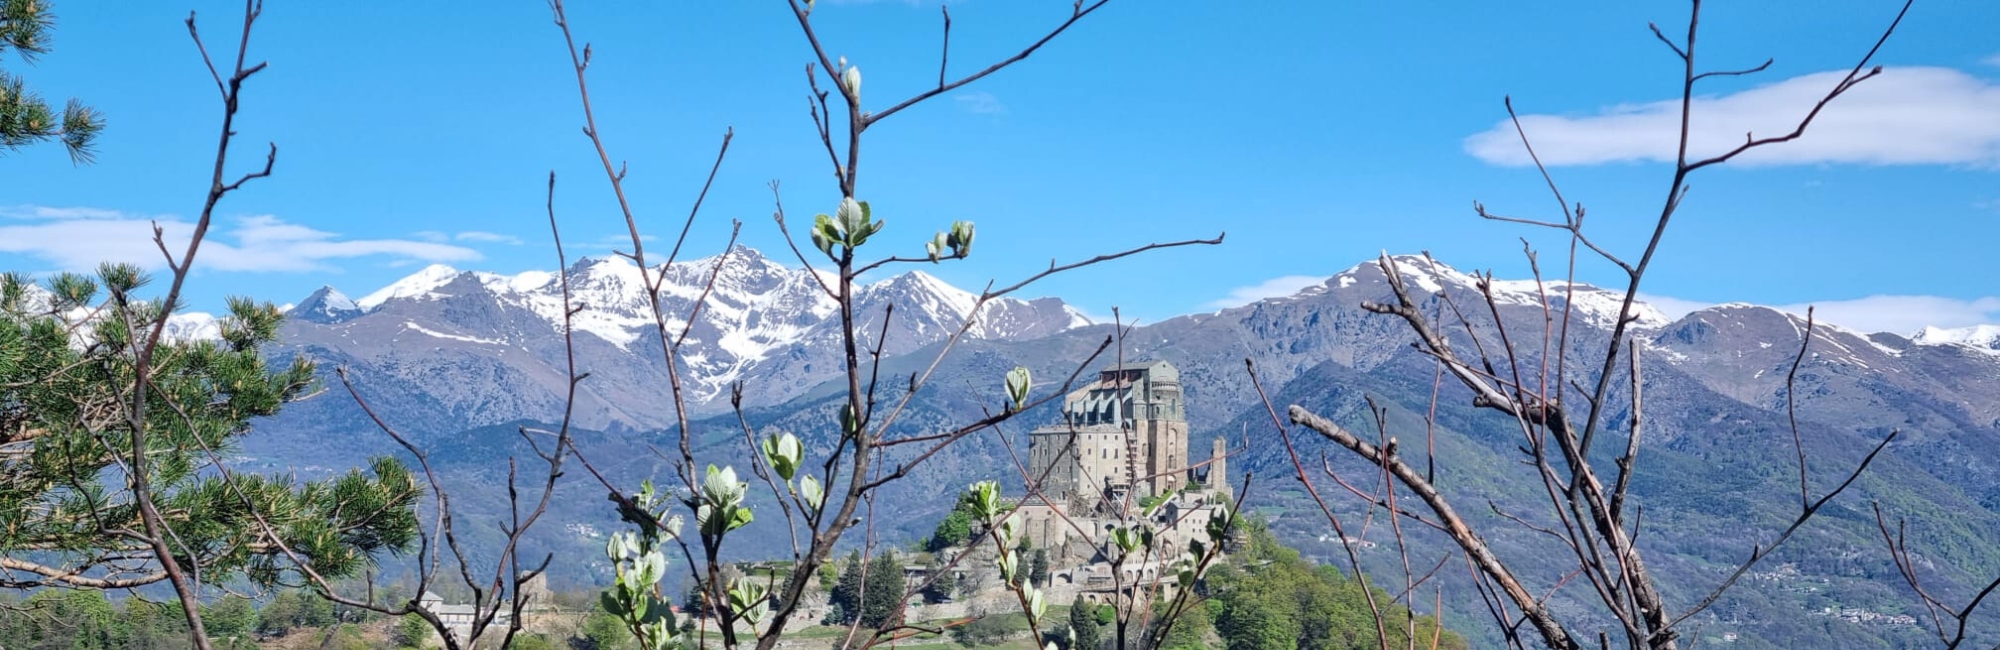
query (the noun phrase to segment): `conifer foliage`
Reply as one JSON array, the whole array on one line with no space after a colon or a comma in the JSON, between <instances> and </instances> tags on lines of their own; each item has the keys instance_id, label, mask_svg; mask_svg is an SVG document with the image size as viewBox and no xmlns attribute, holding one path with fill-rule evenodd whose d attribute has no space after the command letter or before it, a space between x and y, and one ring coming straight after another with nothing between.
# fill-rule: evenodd
<instances>
[{"instance_id":1,"label":"conifer foliage","mask_svg":"<svg viewBox=\"0 0 2000 650\"><path fill-rule=\"evenodd\" d=\"M20 77L0 68L0 153L15 151L25 146L53 139L62 142L74 162L81 164L92 161L94 139L104 124L99 113L75 99L70 99L58 114L43 98L28 89ZM48 52L54 17L49 10L47 0L0 0L0 55L11 49L23 60L32 63L35 57Z\"/></svg>"},{"instance_id":2,"label":"conifer foliage","mask_svg":"<svg viewBox=\"0 0 2000 650\"><path fill-rule=\"evenodd\" d=\"M130 403L134 398L134 350L164 315L157 304L135 298L147 277L131 265L104 265L96 278L61 273L40 287L18 273L0 276L0 587L128 588L159 582L169 577L141 534L141 514L130 487ZM203 582L219 585L239 576L263 585L274 585L294 566L282 555L287 548L324 576L350 575L367 566L370 553L406 549L418 535L414 505L421 489L408 469L388 458L321 482L231 472L222 464L253 418L267 416L313 387L314 365L298 358L280 369L269 368L259 349L275 338L282 315L272 304L234 299L214 338L170 337L159 345L146 378L145 450L152 498L175 539L175 559L183 566L198 567Z\"/></svg>"}]
</instances>

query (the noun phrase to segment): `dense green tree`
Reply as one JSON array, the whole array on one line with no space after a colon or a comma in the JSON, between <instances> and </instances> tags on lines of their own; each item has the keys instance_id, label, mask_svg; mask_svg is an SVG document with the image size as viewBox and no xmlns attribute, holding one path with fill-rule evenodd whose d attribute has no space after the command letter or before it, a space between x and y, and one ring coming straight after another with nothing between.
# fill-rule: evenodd
<instances>
[{"instance_id":1,"label":"dense green tree","mask_svg":"<svg viewBox=\"0 0 2000 650\"><path fill-rule=\"evenodd\" d=\"M212 638L221 639L237 637L246 637L253 633L257 622L257 613L252 602L243 597L232 594L224 597L204 607L203 618L205 627Z\"/></svg>"},{"instance_id":2,"label":"dense green tree","mask_svg":"<svg viewBox=\"0 0 2000 650\"><path fill-rule=\"evenodd\" d=\"M859 551L853 551L842 565L839 578L829 595L831 604L840 615L832 619L839 623L849 623L861 610L862 581L864 568L862 556Z\"/></svg>"},{"instance_id":3,"label":"dense green tree","mask_svg":"<svg viewBox=\"0 0 2000 650\"><path fill-rule=\"evenodd\" d=\"M1178 618L1169 622L1172 626L1162 640L1160 650L1207 650L1209 646L1205 637L1214 630L1213 614L1208 606L1198 605L1186 609Z\"/></svg>"},{"instance_id":4,"label":"dense green tree","mask_svg":"<svg viewBox=\"0 0 2000 650\"><path fill-rule=\"evenodd\" d=\"M436 631L429 623L416 614L406 614L400 618L394 631L394 640L400 647L409 648L423 648L431 644L436 638Z\"/></svg>"},{"instance_id":5,"label":"dense green tree","mask_svg":"<svg viewBox=\"0 0 2000 650\"><path fill-rule=\"evenodd\" d=\"M165 337L151 358L141 418L130 400L138 380L135 358L166 313L133 294L148 280L135 266L105 265L95 279L65 272L38 287L19 274L0 274L0 556L10 568L0 587L23 589L45 586L121 589L162 582L167 576L146 540L107 531L144 530L129 468L135 438L143 438L152 500L177 547L194 550L180 565L199 565L203 580L216 584L240 577L264 587L279 584L292 565L268 531L324 576L348 576L368 565L371 553L408 548L418 536L414 506L421 490L408 469L391 459L377 459L367 474L357 470L321 482L218 471L253 419L270 415L314 386L314 364L300 357L273 371L261 351L275 338L282 315L274 305L232 298L215 340ZM136 421L145 435L133 436Z\"/></svg>"},{"instance_id":6,"label":"dense green tree","mask_svg":"<svg viewBox=\"0 0 2000 650\"><path fill-rule=\"evenodd\" d=\"M577 650L621 650L632 646L632 634L617 617L600 611L586 618L580 633L580 637L574 645Z\"/></svg>"},{"instance_id":7,"label":"dense green tree","mask_svg":"<svg viewBox=\"0 0 2000 650\"><path fill-rule=\"evenodd\" d=\"M0 152L11 152L28 145L51 140L61 141L75 163L86 163L92 159L92 143L104 124L101 116L95 110L72 98L58 115L39 95L27 89L21 78L0 69ZM47 53L55 16L50 12L49 0L0 0L0 55L11 47L24 61L32 62L36 56Z\"/></svg>"},{"instance_id":8,"label":"dense green tree","mask_svg":"<svg viewBox=\"0 0 2000 650\"><path fill-rule=\"evenodd\" d=\"M938 603L948 601L957 593L959 580L955 568L947 566L942 558L934 558L928 568L927 572L930 577L922 594L930 603Z\"/></svg>"},{"instance_id":9,"label":"dense green tree","mask_svg":"<svg viewBox=\"0 0 2000 650\"><path fill-rule=\"evenodd\" d=\"M129 635L129 630L115 608L100 591L44 590L34 594L14 608L9 608L0 620L0 642L4 647L31 650L106 650L122 647Z\"/></svg>"},{"instance_id":10,"label":"dense green tree","mask_svg":"<svg viewBox=\"0 0 2000 650\"><path fill-rule=\"evenodd\" d=\"M256 627L258 633L269 636L283 635L299 629L328 627L340 622L333 603L311 592L300 590L286 590L279 593L259 611Z\"/></svg>"},{"instance_id":11,"label":"dense green tree","mask_svg":"<svg viewBox=\"0 0 2000 650\"><path fill-rule=\"evenodd\" d=\"M1039 586L1047 586L1051 575L1050 559L1046 549L1034 549L1031 559L1029 577L1030 583Z\"/></svg>"},{"instance_id":12,"label":"dense green tree","mask_svg":"<svg viewBox=\"0 0 2000 650\"><path fill-rule=\"evenodd\" d=\"M1071 646L1072 650L1099 650L1103 644L1103 628L1097 617L1098 605L1085 599L1082 595L1078 595L1072 604L1068 616L1068 625L1074 639Z\"/></svg>"},{"instance_id":13,"label":"dense green tree","mask_svg":"<svg viewBox=\"0 0 2000 650\"><path fill-rule=\"evenodd\" d=\"M893 553L885 552L870 561L866 581L866 588L860 613L862 626L878 629L901 622L901 606L907 585L901 566Z\"/></svg>"},{"instance_id":14,"label":"dense green tree","mask_svg":"<svg viewBox=\"0 0 2000 650\"><path fill-rule=\"evenodd\" d=\"M181 650L189 647L188 626L177 602L156 602L130 597L117 604L110 602L100 590L44 589L22 602L0 609L0 648L15 650ZM248 599L231 595L204 606L205 622L209 623L212 645L219 650L255 650L257 646L254 632L256 611Z\"/></svg>"},{"instance_id":15,"label":"dense green tree","mask_svg":"<svg viewBox=\"0 0 2000 650\"><path fill-rule=\"evenodd\" d=\"M1300 623L1280 607L1263 598L1248 597L1228 600L1218 629L1229 650L1293 650L1299 647Z\"/></svg>"},{"instance_id":16,"label":"dense green tree","mask_svg":"<svg viewBox=\"0 0 2000 650\"><path fill-rule=\"evenodd\" d=\"M1245 544L1227 563L1211 572L1200 589L1218 609L1187 614L1191 617L1214 613L1214 627L1231 650L1355 650L1381 647L1381 631L1386 629L1390 647L1406 647L1411 611L1381 589L1368 586L1330 566L1316 566L1276 540L1261 521L1245 519ZM1420 645L1426 647L1438 628L1434 619L1424 615L1414 618ZM1439 636L1439 648L1465 649L1465 640L1448 630ZM1385 620L1379 629L1369 601L1371 593ZM1178 649L1193 639L1183 636L1165 645Z\"/></svg>"},{"instance_id":17,"label":"dense green tree","mask_svg":"<svg viewBox=\"0 0 2000 650\"><path fill-rule=\"evenodd\" d=\"M970 539L974 518L970 513L962 509L954 509L939 522L928 542L928 550L935 551L962 544Z\"/></svg>"},{"instance_id":18,"label":"dense green tree","mask_svg":"<svg viewBox=\"0 0 2000 650\"><path fill-rule=\"evenodd\" d=\"M839 570L832 561L821 565L817 570L817 577L819 586L822 590L830 592L838 582L839 578Z\"/></svg>"},{"instance_id":19,"label":"dense green tree","mask_svg":"<svg viewBox=\"0 0 2000 650\"><path fill-rule=\"evenodd\" d=\"M690 616L700 618L710 616L707 600L704 596L701 582L690 580L686 587L681 606L683 612Z\"/></svg>"}]
</instances>

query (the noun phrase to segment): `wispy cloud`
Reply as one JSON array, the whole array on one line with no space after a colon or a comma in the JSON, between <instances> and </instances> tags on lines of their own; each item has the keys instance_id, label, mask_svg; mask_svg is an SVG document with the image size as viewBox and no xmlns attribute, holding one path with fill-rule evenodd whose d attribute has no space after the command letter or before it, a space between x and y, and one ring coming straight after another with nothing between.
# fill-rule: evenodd
<instances>
[{"instance_id":1,"label":"wispy cloud","mask_svg":"<svg viewBox=\"0 0 2000 650\"><path fill-rule=\"evenodd\" d=\"M1225 297L1205 303L1204 307L1212 309L1226 309L1245 305L1265 299L1293 295L1307 288L1327 282L1325 277L1298 275L1289 275L1270 279L1255 285L1233 288Z\"/></svg>"},{"instance_id":2,"label":"wispy cloud","mask_svg":"<svg viewBox=\"0 0 2000 650\"><path fill-rule=\"evenodd\" d=\"M1007 107L995 96L988 92L982 91L971 91L957 94L953 96L955 102L961 109L974 114L987 115L1005 115L1008 111Z\"/></svg>"},{"instance_id":3,"label":"wispy cloud","mask_svg":"<svg viewBox=\"0 0 2000 650\"><path fill-rule=\"evenodd\" d=\"M453 234L432 230L413 232L412 236L422 240L437 243L455 241L485 243L497 243L511 245L520 245L525 242L518 237L483 231L464 231Z\"/></svg>"},{"instance_id":4,"label":"wispy cloud","mask_svg":"<svg viewBox=\"0 0 2000 650\"><path fill-rule=\"evenodd\" d=\"M495 243L511 245L522 245L524 240L515 236L483 231L466 231L457 233L453 239L457 241L462 241L488 243Z\"/></svg>"},{"instance_id":5,"label":"wispy cloud","mask_svg":"<svg viewBox=\"0 0 2000 650\"><path fill-rule=\"evenodd\" d=\"M1817 320L1864 333L1887 332L1908 336L1926 327L1956 328L1982 324L2000 324L2000 297L1992 296L1969 299L1924 295L1875 295L1859 298L1779 305L1773 308L1803 316L1810 306ZM1675 319L1716 304L1641 293L1640 298Z\"/></svg>"},{"instance_id":6,"label":"wispy cloud","mask_svg":"<svg viewBox=\"0 0 2000 650\"><path fill-rule=\"evenodd\" d=\"M2000 86L1955 69L1932 67L1889 67L1828 105L1800 140L1749 151L1733 162L1749 165L1784 165L1847 163L1883 165L1934 164L2000 166ZM1523 115L1520 120L1543 162L1552 165L1588 165L1621 162L1671 162L1676 155L1680 102L1675 100L1616 106L1590 116ZM1831 71L1800 76L1730 94L1695 98L1690 139L1691 158L1720 154L1742 143L1746 132L1769 137L1789 132L1814 103L1844 77L1846 71ZM1504 120L1488 130L1466 138L1465 151L1491 164L1516 166L1532 164L1511 123Z\"/></svg>"},{"instance_id":7,"label":"wispy cloud","mask_svg":"<svg viewBox=\"0 0 2000 650\"><path fill-rule=\"evenodd\" d=\"M585 254L596 255L617 251L631 252L632 248L632 239L628 233L607 234L593 239L579 241L578 246ZM641 234L641 241L649 245L659 240L658 236Z\"/></svg>"},{"instance_id":8,"label":"wispy cloud","mask_svg":"<svg viewBox=\"0 0 2000 650\"><path fill-rule=\"evenodd\" d=\"M153 225L157 222L170 249L180 251L192 235L194 223L176 216L149 217L95 208L58 208L25 206L0 210L10 221L0 221L0 252L35 257L63 270L90 270L103 261L126 262L149 268L164 268L164 259L153 240ZM456 262L482 259L479 253L469 248L437 242L408 239L352 239L283 220L273 215L245 217L217 224L202 247L196 266L206 270L240 272L290 272L332 270L335 261L382 256L392 261Z\"/></svg>"},{"instance_id":9,"label":"wispy cloud","mask_svg":"<svg viewBox=\"0 0 2000 650\"><path fill-rule=\"evenodd\" d=\"M1989 56L1982 60L1982 63L1989 66L2000 67L2000 53L1996 53L1996 54Z\"/></svg>"},{"instance_id":10,"label":"wispy cloud","mask_svg":"<svg viewBox=\"0 0 2000 650\"><path fill-rule=\"evenodd\" d=\"M114 218L122 215L119 211L86 207L57 207L30 205L21 205L7 208L0 208L0 216L16 219L65 219L88 218Z\"/></svg>"},{"instance_id":11,"label":"wispy cloud","mask_svg":"<svg viewBox=\"0 0 2000 650\"><path fill-rule=\"evenodd\" d=\"M1688 314L1714 305L1716 303L1683 299L1674 297L1648 294L1641 291L1638 295L1639 300L1653 306L1658 309L1671 319L1678 319ZM1616 295L1623 296L1622 292Z\"/></svg>"},{"instance_id":12,"label":"wispy cloud","mask_svg":"<svg viewBox=\"0 0 2000 650\"><path fill-rule=\"evenodd\" d=\"M1814 308L1815 318L1863 332L1888 332L1908 336L1926 327L1956 328L1982 324L2000 323L2000 297L1989 296L1969 300L1929 295L1876 295L1860 298L1778 306L1782 310L1803 315L1809 306Z\"/></svg>"}]
</instances>

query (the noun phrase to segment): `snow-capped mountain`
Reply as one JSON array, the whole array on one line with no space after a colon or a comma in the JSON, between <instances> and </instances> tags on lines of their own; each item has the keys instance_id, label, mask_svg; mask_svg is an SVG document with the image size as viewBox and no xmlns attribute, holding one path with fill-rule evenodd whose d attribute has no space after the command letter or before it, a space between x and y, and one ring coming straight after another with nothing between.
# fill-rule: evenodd
<instances>
[{"instance_id":1,"label":"snow-capped mountain","mask_svg":"<svg viewBox=\"0 0 2000 650\"><path fill-rule=\"evenodd\" d=\"M725 409L740 382L745 406L778 405L808 392L839 373L843 346L838 306L815 276L740 246L718 257L681 261L656 271L663 322L655 320L639 268L624 258L582 259L568 268L577 369L592 377L578 387L580 423L655 428L673 422L675 409L668 398L659 334L682 341L678 358L689 412L701 415ZM284 346L407 393L425 412L442 409L440 425L487 424L520 418L552 420L566 399L569 356L560 335L564 318L561 274L545 270L503 275L432 265L355 300L325 286L294 306L282 337ZM1225 409L1252 396L1239 376L1244 356L1256 358L1267 381L1280 384L1328 360L1366 371L1406 353L1410 334L1399 321L1363 311L1361 302L1388 300L1388 281L1376 261L1367 261L1296 293L1214 313L1185 316L1138 329L1127 342L1131 354L1157 354L1183 359L1183 373L1210 392L1191 409ZM1641 301L1635 303L1631 334L1656 362L1677 366L1717 393L1766 407L1783 397L1785 372L1801 341L1803 319L1771 308L1736 304L1701 309L1676 319ZM965 317L977 297L919 270L859 286L853 316L863 349L872 349L889 315L884 357L902 356L963 332L968 341L1026 341L1060 337L1073 349L1102 334L1064 336L1092 323L1058 298L991 300L968 326ZM1863 334L1820 324L1809 360L1828 369L1810 380L1892 383L1928 395L1949 395L1975 376L2000 382L2000 327L1924 331L1911 336ZM1543 328L1562 326L1543 317L1574 301L1569 342L1585 350L1601 345L1622 305L1623 292L1559 281L1486 279L1510 332L1539 343ZM1444 309L1437 295L1448 295L1476 323L1491 323L1477 276L1415 255L1393 258L1410 287L1427 295L1425 310ZM184 336L213 335L213 320L186 313L174 331ZM1988 421L2000 416L2000 405L1974 399L1967 416ZM703 291L719 260L722 269L704 300Z\"/></svg>"},{"instance_id":2,"label":"snow-capped mountain","mask_svg":"<svg viewBox=\"0 0 2000 650\"><path fill-rule=\"evenodd\" d=\"M335 323L365 313L355 302L331 286L323 286L301 302L291 307L286 313L292 318L321 323Z\"/></svg>"},{"instance_id":3,"label":"snow-capped mountain","mask_svg":"<svg viewBox=\"0 0 2000 650\"><path fill-rule=\"evenodd\" d=\"M168 341L219 340L221 335L220 319L212 314L204 312L180 312L168 316L162 336ZM24 284L21 307L28 313L46 313L52 303L53 296L47 288L34 284ZM102 316L104 311L86 306L69 309L63 316L67 321L82 323ZM80 327L75 330L74 345L84 346L95 340L91 327Z\"/></svg>"},{"instance_id":4,"label":"snow-capped mountain","mask_svg":"<svg viewBox=\"0 0 2000 650\"><path fill-rule=\"evenodd\" d=\"M2000 327L1867 335L1754 304L1716 305L1674 318L1640 301L1628 334L1644 361L1647 469L1633 483L1632 495L1646 510L1664 574L1708 578L1717 550L1737 558L1784 526L1795 507L1787 397L1797 397L1797 418L1810 450L1815 493L1894 429L1900 435L1829 520L1847 519L1868 542L1874 523L1858 505L1880 499L1904 512L1944 513L1979 540L2000 521ZM1503 499L1543 489L1495 470L1519 459L1520 431L1506 418L1472 407L1469 392L1443 379L1400 318L1367 312L1361 304L1391 300L1388 277L1370 260L1294 294L1136 327L1115 350L1123 359L1167 359L1179 366L1192 436L1252 439L1228 466L1264 477L1290 477L1294 462L1271 439L1271 418L1244 368L1249 359L1274 406L1297 404L1354 424L1370 422L1371 402L1384 408L1386 435L1431 436L1426 417L1435 412L1439 477L1451 490ZM568 385L559 282L542 271L507 276L432 267L344 306L329 289L303 301L287 324L285 346L350 370L359 394L402 431L426 433L435 459L497 486L493 469L514 440L514 420L548 423L561 418ZM739 423L725 409L738 381L748 410L748 426L796 432L811 449L830 449L836 434L827 382L840 372L840 316L813 276L738 248L692 326L674 318L664 323L668 337L687 336L681 359L695 417L693 442L706 459L741 452ZM651 432L674 421L654 320L638 268L619 260L584 260L567 269L574 301L577 369L591 376L579 385L575 412L596 460L625 480L668 474L645 447L663 442ZM1527 373L1535 373L1571 302L1569 380L1588 385L1625 296L1621 291L1528 280L1489 280L1417 257L1396 258L1424 313L1443 315L1452 346L1468 355L1502 346L1496 325L1504 325ZM999 376L1019 364L1039 378L1066 377L1107 334L1057 299L998 301L985 307L892 436L927 434L961 423L1000 400ZM973 296L925 274L911 273L860 288L854 317L866 345L889 317L883 378L926 367L936 344L962 327ZM885 501L902 535L923 534L969 477L1009 476L1000 436L981 435L940 451ZM327 449L356 454L390 444L337 388L334 396L291 406L259 431L249 450ZM716 260L710 257L666 267L659 296L668 314L687 314ZM1895 583L1843 563L1799 569L1826 584L1871 582L1870 594ZM1502 534L1490 539L1501 552L1528 558L1547 551L1530 536ZM1615 438L1630 419L1617 382L1602 421ZM1304 507L1293 493L1265 490L1261 508ZM1833 536L1815 543L1847 552L1855 544ZM1279 517L1275 526L1312 525L1312 517ZM1946 550L1984 548L1967 540L1933 545ZM1362 559L1392 563L1393 552ZM1776 599L1767 611L1792 613ZM1457 325L1453 304L1472 325ZM1495 374L1513 370L1498 356Z\"/></svg>"},{"instance_id":5,"label":"snow-capped mountain","mask_svg":"<svg viewBox=\"0 0 2000 650\"><path fill-rule=\"evenodd\" d=\"M1960 328L1947 328L1927 327L1913 335L1910 340L1915 343L1929 345L1959 345L1994 354L2000 354L2000 325L1982 324Z\"/></svg>"},{"instance_id":6,"label":"snow-capped mountain","mask_svg":"<svg viewBox=\"0 0 2000 650\"><path fill-rule=\"evenodd\" d=\"M841 355L838 304L810 272L780 264L740 245L725 255L677 262L654 271L662 317L656 320L639 267L624 258L582 259L567 269L571 304L580 309L570 316L580 369L595 377L579 389L601 408L584 415L586 421L656 427L671 420L672 407L647 388L665 384L659 335L681 342L679 361L693 411L726 408L731 385L757 376L745 399L750 404L778 403L833 375ZM432 265L354 301L326 286L299 303L286 327L285 344L327 360L398 377L435 394L452 409L485 422L550 415L543 410L563 395L568 358L560 335L565 316L562 274L538 270L505 276ZM944 340L963 327L978 297L918 270L859 287L854 317L871 341L882 332L882 314L893 304L884 354L899 354ZM1029 301L1001 297L982 306L964 336L977 340L1008 340L1041 337L1092 324L1080 312L1051 297Z\"/></svg>"}]
</instances>

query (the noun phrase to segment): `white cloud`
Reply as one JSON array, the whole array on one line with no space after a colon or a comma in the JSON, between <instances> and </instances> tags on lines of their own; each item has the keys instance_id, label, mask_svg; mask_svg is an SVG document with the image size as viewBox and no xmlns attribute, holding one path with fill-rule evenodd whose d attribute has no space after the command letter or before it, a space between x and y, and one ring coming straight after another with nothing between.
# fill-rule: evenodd
<instances>
[{"instance_id":1,"label":"white cloud","mask_svg":"<svg viewBox=\"0 0 2000 650\"><path fill-rule=\"evenodd\" d=\"M20 205L15 207L0 209L0 216L22 219L59 219L82 218L112 218L120 216L119 211L85 207L56 207L29 205Z\"/></svg>"},{"instance_id":2,"label":"white cloud","mask_svg":"<svg viewBox=\"0 0 2000 650\"><path fill-rule=\"evenodd\" d=\"M1752 150L1733 160L1731 164L1766 165L1849 163L1884 165L1915 164L1954 164L1987 167L2000 166L2000 86L1955 69L1932 67L1890 67L1831 102L1799 140ZM1550 165L1585 165L1635 161L1668 162L1674 161L1679 125L1679 99L1615 106L1588 116L1522 115L1521 122L1543 162ZM1701 158L1726 152L1743 142L1746 132L1762 137L1788 134L1807 111L1847 73L1843 70L1800 76L1730 94L1697 98L1693 105L1690 158ZM1463 141L1467 152L1489 163L1512 166L1532 164L1511 123L1504 121Z\"/></svg>"},{"instance_id":3,"label":"white cloud","mask_svg":"<svg viewBox=\"0 0 2000 650\"><path fill-rule=\"evenodd\" d=\"M498 243L512 245L520 245L524 241L518 237L483 231L464 231L453 234L432 230L413 232L412 236L425 241L439 243L454 241L464 241L486 243Z\"/></svg>"},{"instance_id":4,"label":"white cloud","mask_svg":"<svg viewBox=\"0 0 2000 650\"><path fill-rule=\"evenodd\" d=\"M1866 333L1887 332L1908 336L1926 327L1959 328L1982 324L2000 324L2000 297L1992 296L1968 299L1923 295L1875 295L1860 298L1780 305L1773 308L1803 316L1809 307L1813 309L1815 320ZM1640 298L1676 319L1716 303L1697 301L1641 293Z\"/></svg>"},{"instance_id":5,"label":"white cloud","mask_svg":"<svg viewBox=\"0 0 2000 650\"><path fill-rule=\"evenodd\" d=\"M1802 315L1809 306L1814 308L1815 319L1863 332L1887 332L1908 336L1928 326L1954 328L1983 324L2000 323L2000 297L1983 297L1969 300L1928 295L1876 295L1860 298L1778 306L1783 310Z\"/></svg>"},{"instance_id":6,"label":"white cloud","mask_svg":"<svg viewBox=\"0 0 2000 650\"><path fill-rule=\"evenodd\" d=\"M599 254L595 251L620 251L629 252L633 249L630 233L606 234L592 240L584 240L578 246L588 254ZM642 242L650 246L659 239L656 235L642 234L640 238Z\"/></svg>"},{"instance_id":7,"label":"white cloud","mask_svg":"<svg viewBox=\"0 0 2000 650\"><path fill-rule=\"evenodd\" d=\"M1989 66L2000 67L2000 53L1997 53L1982 60L1982 63Z\"/></svg>"},{"instance_id":8,"label":"white cloud","mask_svg":"<svg viewBox=\"0 0 2000 650\"><path fill-rule=\"evenodd\" d=\"M1112 324L1117 321L1107 312L1103 313L1099 313L1092 309L1089 309L1073 304L1069 306L1078 312L1085 318L1096 324ZM1129 314L1124 317L1125 323L1129 325L1131 320Z\"/></svg>"},{"instance_id":9,"label":"white cloud","mask_svg":"<svg viewBox=\"0 0 2000 650\"><path fill-rule=\"evenodd\" d=\"M514 236L482 231L466 231L457 233L453 238L458 241L465 241L489 243L498 243L510 245L522 245L523 239Z\"/></svg>"},{"instance_id":10,"label":"white cloud","mask_svg":"<svg viewBox=\"0 0 2000 650\"><path fill-rule=\"evenodd\" d=\"M961 109L974 114L987 115L1004 115L1008 112L1007 108L996 96L984 91L971 91L953 95L954 100Z\"/></svg>"},{"instance_id":11,"label":"white cloud","mask_svg":"<svg viewBox=\"0 0 2000 650\"><path fill-rule=\"evenodd\" d=\"M0 211L15 221L0 223L0 252L39 258L63 270L89 270L106 261L131 263L147 268L163 268L165 259L153 241L153 224L159 224L169 249L179 256L191 237L195 223L173 216L152 218L93 208L52 208L26 206ZM465 247L434 242L402 239L346 239L337 234L283 221L275 216L262 215L217 222L211 229L195 261L196 268L217 271L260 272L329 270L333 261L369 257L435 262L474 261L482 258L478 252Z\"/></svg>"},{"instance_id":12,"label":"white cloud","mask_svg":"<svg viewBox=\"0 0 2000 650\"><path fill-rule=\"evenodd\" d=\"M1230 290L1226 297L1205 303L1203 307L1211 309L1226 309L1245 305L1269 298L1281 297L1293 295L1307 288L1325 283L1327 279L1323 277L1296 275L1290 275L1270 279L1255 285L1240 287Z\"/></svg>"},{"instance_id":13,"label":"white cloud","mask_svg":"<svg viewBox=\"0 0 2000 650\"><path fill-rule=\"evenodd\" d=\"M1682 299L1673 297L1648 294L1641 291L1638 295L1640 301L1649 304L1663 312L1670 319L1677 320L1691 312L1713 306L1715 303Z\"/></svg>"}]
</instances>

